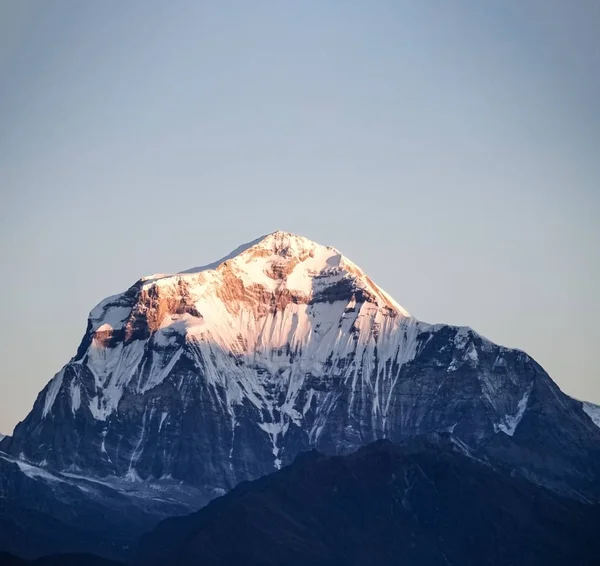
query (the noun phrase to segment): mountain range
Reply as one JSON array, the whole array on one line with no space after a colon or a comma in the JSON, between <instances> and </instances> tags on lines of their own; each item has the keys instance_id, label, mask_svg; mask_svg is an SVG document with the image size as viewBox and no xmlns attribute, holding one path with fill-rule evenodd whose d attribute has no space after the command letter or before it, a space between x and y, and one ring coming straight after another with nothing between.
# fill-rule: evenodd
<instances>
[{"instance_id":1,"label":"mountain range","mask_svg":"<svg viewBox=\"0 0 600 566\"><path fill-rule=\"evenodd\" d=\"M301 453L317 449L324 458L349 455L382 438L404 446L411 438L449 434L473 460L493 463L493 468L575 505L596 505L600 499L600 435L598 407L567 397L540 366L524 352L496 345L468 327L424 323L413 317L354 264L335 249L286 232L276 232L244 245L215 263L176 274L157 274L140 279L124 292L107 298L90 311L84 336L74 356L42 390L29 414L0 445L0 524L7 537L0 537L0 547L30 559L51 552L87 551L111 558L129 557L138 537L166 517L190 513L245 482L268 476L293 463ZM49 536L44 524L56 524L57 535Z\"/></svg>"}]
</instances>

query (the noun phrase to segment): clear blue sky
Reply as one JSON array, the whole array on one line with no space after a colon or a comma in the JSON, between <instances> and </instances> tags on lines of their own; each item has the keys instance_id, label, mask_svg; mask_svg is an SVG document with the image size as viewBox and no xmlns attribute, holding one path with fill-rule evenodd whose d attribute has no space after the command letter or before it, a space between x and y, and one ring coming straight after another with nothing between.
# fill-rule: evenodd
<instances>
[{"instance_id":1,"label":"clear blue sky","mask_svg":"<svg viewBox=\"0 0 600 566\"><path fill-rule=\"evenodd\" d=\"M180 270L212 261L244 242L280 228L338 247L415 316L427 321L470 325L494 341L526 350L536 358L567 393L600 403L600 291L600 3L562 0L266 1L0 0L0 247L2 334L0 345L0 430L6 433L27 413L40 389L75 352L86 326L87 313L103 297L123 290L144 274Z\"/></svg>"}]
</instances>

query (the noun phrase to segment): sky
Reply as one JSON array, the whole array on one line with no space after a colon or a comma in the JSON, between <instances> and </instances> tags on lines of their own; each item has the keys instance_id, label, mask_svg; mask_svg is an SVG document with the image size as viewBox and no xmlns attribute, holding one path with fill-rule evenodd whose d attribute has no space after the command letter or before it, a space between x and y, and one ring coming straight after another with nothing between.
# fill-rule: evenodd
<instances>
[{"instance_id":1,"label":"sky","mask_svg":"<svg viewBox=\"0 0 600 566\"><path fill-rule=\"evenodd\" d=\"M40 389L74 355L85 330L87 314L103 297L123 291L142 275L179 271L214 261L242 243L281 228L339 248L416 317L424 321L469 325L497 343L525 350L537 360L568 395L600 403L600 291L600 4L594 0L436 0L172 1L0 0L0 309L4 323L0 346L0 431L7 433L28 413Z\"/></svg>"}]
</instances>

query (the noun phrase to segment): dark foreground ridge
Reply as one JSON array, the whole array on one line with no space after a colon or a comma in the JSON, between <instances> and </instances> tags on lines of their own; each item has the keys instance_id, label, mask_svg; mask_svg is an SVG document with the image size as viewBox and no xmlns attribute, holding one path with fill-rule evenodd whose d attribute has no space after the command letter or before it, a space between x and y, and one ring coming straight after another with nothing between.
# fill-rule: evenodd
<instances>
[{"instance_id":1,"label":"dark foreground ridge","mask_svg":"<svg viewBox=\"0 0 600 566\"><path fill-rule=\"evenodd\" d=\"M219 566L242 564L246 566L341 566L373 564L450 565L598 565L600 556L600 508L562 497L535 484L475 459L450 435L435 435L398 446L388 441L378 441L349 456L326 457L314 451L300 455L292 465L274 474L241 485L193 515L166 520L142 540L138 563Z\"/></svg>"},{"instance_id":2,"label":"dark foreground ridge","mask_svg":"<svg viewBox=\"0 0 600 566\"><path fill-rule=\"evenodd\" d=\"M124 566L126 565L91 555L81 554L66 554L43 557L33 561L27 561L16 557L7 553L0 552L0 566Z\"/></svg>"},{"instance_id":3,"label":"dark foreground ridge","mask_svg":"<svg viewBox=\"0 0 600 566\"><path fill-rule=\"evenodd\" d=\"M316 451L300 454L289 467L251 482L245 482L194 514L165 520L141 539L139 551L133 563L138 566L176 565L181 566L350 566L408 564L412 566L541 565L596 566L600 555L600 507L564 497L476 457L464 444L448 433L414 438L399 446L384 440L370 444L352 455L327 457ZM0 566L119 566L119 563L88 555L58 555L27 561L0 553Z\"/></svg>"},{"instance_id":4,"label":"dark foreground ridge","mask_svg":"<svg viewBox=\"0 0 600 566\"><path fill-rule=\"evenodd\" d=\"M39 468L21 469L24 463L11 460L0 452L0 550L30 560L42 556L69 553L97 554L113 559L122 559L135 546L140 535L158 524L154 507L160 503L164 518L183 513L182 507L155 500L159 495L143 492L139 496L131 497L96 481L81 480L47 472ZM188 508L188 513L200 506Z\"/></svg>"}]
</instances>

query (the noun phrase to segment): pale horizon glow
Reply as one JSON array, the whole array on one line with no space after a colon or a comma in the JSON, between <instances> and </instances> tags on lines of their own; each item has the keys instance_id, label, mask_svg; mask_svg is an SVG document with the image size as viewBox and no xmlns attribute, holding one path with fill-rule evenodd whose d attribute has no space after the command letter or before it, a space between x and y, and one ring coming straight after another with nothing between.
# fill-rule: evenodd
<instances>
[{"instance_id":1,"label":"pale horizon glow","mask_svg":"<svg viewBox=\"0 0 600 566\"><path fill-rule=\"evenodd\" d=\"M301 3L131 0L95 2L22 0L0 4L0 186L3 336L0 342L0 432L7 434L28 413L38 392L75 353L85 330L88 312L103 298L121 292L142 276L181 271L213 262L241 244L281 228L338 249L419 320L469 326L495 342L524 350L538 361L567 394L600 404L600 379L597 361L600 327L600 53L600 5L552 0L381 2L307 0Z\"/></svg>"}]
</instances>

